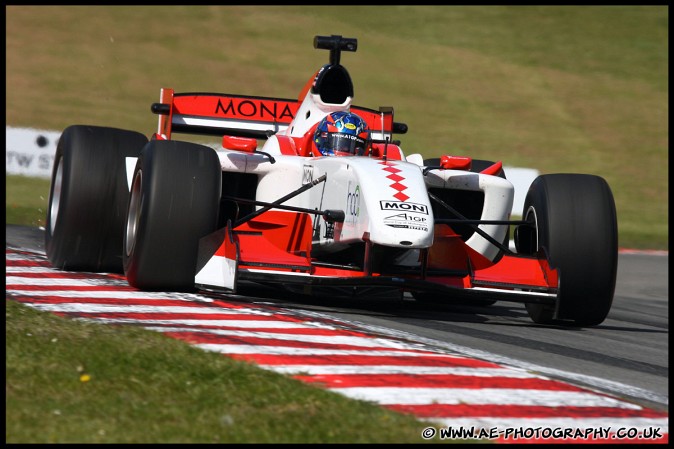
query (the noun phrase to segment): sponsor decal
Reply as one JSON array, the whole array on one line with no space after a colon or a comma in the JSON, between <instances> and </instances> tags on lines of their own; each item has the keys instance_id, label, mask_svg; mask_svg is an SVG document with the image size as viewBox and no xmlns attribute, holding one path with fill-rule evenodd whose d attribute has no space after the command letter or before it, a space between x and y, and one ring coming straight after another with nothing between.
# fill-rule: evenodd
<instances>
[{"instance_id":1,"label":"sponsor decal","mask_svg":"<svg viewBox=\"0 0 674 449\"><path fill-rule=\"evenodd\" d=\"M407 202L400 201L396 201L380 200L380 210L402 211L418 213L428 215L428 206L423 204Z\"/></svg>"},{"instance_id":2,"label":"sponsor decal","mask_svg":"<svg viewBox=\"0 0 674 449\"><path fill-rule=\"evenodd\" d=\"M419 223L424 223L428 222L426 217L412 215L412 214L403 213L401 214L393 215L385 218L385 220L392 220L407 221Z\"/></svg>"},{"instance_id":3,"label":"sponsor decal","mask_svg":"<svg viewBox=\"0 0 674 449\"><path fill-rule=\"evenodd\" d=\"M224 115L230 117L240 117L251 118L265 121L276 120L284 122L294 119L293 113L288 102L280 102L269 100L239 99L235 98L224 100L219 97L215 110L215 115Z\"/></svg>"},{"instance_id":4,"label":"sponsor decal","mask_svg":"<svg viewBox=\"0 0 674 449\"><path fill-rule=\"evenodd\" d=\"M426 232L428 231L428 228L423 226L410 225L402 224L387 224L387 226L388 226L396 228L404 228L414 230L418 230Z\"/></svg>"},{"instance_id":5,"label":"sponsor decal","mask_svg":"<svg viewBox=\"0 0 674 449\"><path fill-rule=\"evenodd\" d=\"M360 214L360 186L356 184L355 189L351 190L351 181L349 181L347 190L346 213L351 220L351 221L355 221L355 217L358 217Z\"/></svg>"},{"instance_id":6,"label":"sponsor decal","mask_svg":"<svg viewBox=\"0 0 674 449\"><path fill-rule=\"evenodd\" d=\"M302 183L303 185L311 183L313 180L313 166L309 165L303 165L303 176Z\"/></svg>"},{"instance_id":7,"label":"sponsor decal","mask_svg":"<svg viewBox=\"0 0 674 449\"><path fill-rule=\"evenodd\" d=\"M339 137L351 140L359 141L363 141L363 139L359 137L354 135L343 134ZM349 125L351 124L346 124ZM352 124L351 126L353 126Z\"/></svg>"},{"instance_id":8,"label":"sponsor decal","mask_svg":"<svg viewBox=\"0 0 674 449\"><path fill-rule=\"evenodd\" d=\"M417 230L428 231L428 218L422 216L409 213L400 213L383 218L383 223L388 226L396 228L403 228Z\"/></svg>"}]
</instances>

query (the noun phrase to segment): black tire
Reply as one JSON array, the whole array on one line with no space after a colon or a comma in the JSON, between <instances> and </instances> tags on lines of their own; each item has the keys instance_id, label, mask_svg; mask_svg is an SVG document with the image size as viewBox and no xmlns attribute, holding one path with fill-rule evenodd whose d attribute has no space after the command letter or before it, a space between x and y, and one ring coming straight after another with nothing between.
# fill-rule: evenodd
<instances>
[{"instance_id":1,"label":"black tire","mask_svg":"<svg viewBox=\"0 0 674 449\"><path fill-rule=\"evenodd\" d=\"M137 157L148 141L147 137L137 132L97 126L73 125L64 130L58 142L52 175L46 222L45 245L47 257L53 266L60 269L96 272L122 272L122 242L129 192L126 173L126 157Z\"/></svg>"},{"instance_id":2,"label":"black tire","mask_svg":"<svg viewBox=\"0 0 674 449\"><path fill-rule=\"evenodd\" d=\"M124 271L130 285L145 290L193 291L199 239L217 230L218 210L221 192L222 174L218 156L214 149L193 143L177 141L151 141L144 149L135 167L129 203L124 241Z\"/></svg>"},{"instance_id":3,"label":"black tire","mask_svg":"<svg viewBox=\"0 0 674 449\"><path fill-rule=\"evenodd\" d=\"M523 219L534 219L535 226L519 226L515 238L518 252L526 254L537 254L546 258L552 268L558 268L559 287L555 306L527 303L526 310L533 321L540 324L557 324L575 326L593 326L602 323L608 314L612 304L616 280L618 252L618 233L615 203L610 187L604 179L598 176L582 174L552 174L539 176L530 187L524 203Z\"/></svg>"}]
</instances>

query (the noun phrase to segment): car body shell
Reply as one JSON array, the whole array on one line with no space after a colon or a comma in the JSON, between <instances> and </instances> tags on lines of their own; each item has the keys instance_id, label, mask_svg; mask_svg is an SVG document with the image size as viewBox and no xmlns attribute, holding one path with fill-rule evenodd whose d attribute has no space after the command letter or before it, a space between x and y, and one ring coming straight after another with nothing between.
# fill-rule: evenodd
<instances>
[{"instance_id":1,"label":"car body shell","mask_svg":"<svg viewBox=\"0 0 674 449\"><path fill-rule=\"evenodd\" d=\"M306 83L297 100L212 93L176 93L170 88L161 89L160 101L151 107L159 116L158 128L152 139L169 140L175 132L223 136L222 146L216 149L223 173L245 174L254 178L254 189L238 200L253 202L257 211L252 218L234 217L211 236L203 238L194 282L199 288L236 291L238 282L243 279L305 286L331 285L353 290L363 287L379 286L394 291L434 292L454 296L485 296L525 301L553 301L556 291L556 273L540 258L505 254L515 187L502 175L500 161L479 172L470 170L471 158L444 155L441 167L426 167L418 152L406 157L398 141L393 141L393 131L406 132L406 125L394 121L392 106L375 110L352 105L353 89L348 71L331 57L331 63L320 68ZM373 141L372 150L367 156L326 157L317 152L311 140L318 121L333 111L355 111L369 124ZM482 204L472 218L476 230L460 235L448 224L439 223L429 192L443 192L450 197L469 193L478 194ZM339 211L343 218L335 221L322 211ZM378 249L387 262L381 263L373 255ZM130 172L135 161L130 157Z\"/></svg>"}]
</instances>

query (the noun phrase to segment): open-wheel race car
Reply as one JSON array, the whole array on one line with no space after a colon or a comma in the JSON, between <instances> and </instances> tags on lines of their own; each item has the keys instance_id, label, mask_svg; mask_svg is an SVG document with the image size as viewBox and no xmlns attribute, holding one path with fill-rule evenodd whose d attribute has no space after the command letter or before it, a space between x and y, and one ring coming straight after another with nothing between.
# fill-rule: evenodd
<instances>
[{"instance_id":1,"label":"open-wheel race car","mask_svg":"<svg viewBox=\"0 0 674 449\"><path fill-rule=\"evenodd\" d=\"M57 147L46 222L46 253L52 265L60 269L96 272L123 272L131 286L145 290L236 292L242 282L276 285L306 294L366 295L409 292L417 301L472 301L483 306L499 301L523 302L533 322L578 326L597 325L605 320L613 299L617 266L617 221L613 195L605 179L591 174L545 174L535 178L528 191L520 220L510 220L515 188L505 175L502 163L449 154L426 160L418 153L405 156L394 134L405 134L408 126L394 120L392 107L366 108L353 105L354 92L351 77L340 61L342 52L356 52L358 40L334 35L314 37L314 48L330 50L329 61L308 80L297 100L213 93L177 93L165 87L150 110L159 116L158 130L149 138L138 132L98 126L76 125L65 128ZM221 148L173 138L178 133L221 137ZM509 244L512 230L515 251Z\"/></svg>"}]
</instances>

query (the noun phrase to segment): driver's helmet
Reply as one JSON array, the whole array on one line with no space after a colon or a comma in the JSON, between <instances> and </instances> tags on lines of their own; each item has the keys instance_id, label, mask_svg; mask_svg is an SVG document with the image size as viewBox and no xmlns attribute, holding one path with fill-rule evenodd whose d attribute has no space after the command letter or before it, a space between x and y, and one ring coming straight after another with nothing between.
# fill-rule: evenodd
<instances>
[{"instance_id":1,"label":"driver's helmet","mask_svg":"<svg viewBox=\"0 0 674 449\"><path fill-rule=\"evenodd\" d=\"M340 156L357 155L359 156L366 155L369 151L371 143L370 132L366 123L360 116L349 112L340 111L330 113L320 121L314 135L314 141L318 150L325 156L331 156L336 155Z\"/></svg>"}]
</instances>

